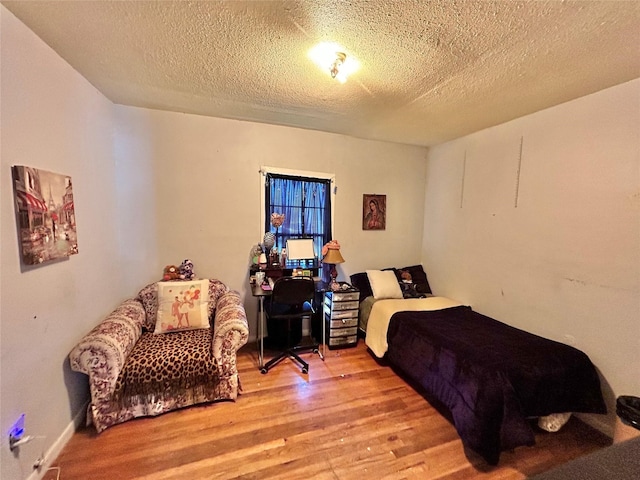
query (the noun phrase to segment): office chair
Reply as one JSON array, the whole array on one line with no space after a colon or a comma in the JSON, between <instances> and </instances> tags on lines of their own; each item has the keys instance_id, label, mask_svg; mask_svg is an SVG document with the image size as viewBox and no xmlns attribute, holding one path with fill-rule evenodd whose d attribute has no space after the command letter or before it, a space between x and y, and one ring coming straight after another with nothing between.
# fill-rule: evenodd
<instances>
[{"instance_id":1,"label":"office chair","mask_svg":"<svg viewBox=\"0 0 640 480\"><path fill-rule=\"evenodd\" d=\"M284 359L289 357L296 361L301 367L303 373L308 373L309 365L297 353L311 350L316 354L319 350L319 344L296 346L301 340L301 331L302 318L309 317L314 313L313 304L315 293L314 280L310 277L281 277L274 282L272 289L272 295L266 299L265 312L270 327L275 330L274 326L284 324L286 337L286 341L280 354L268 361L261 369L261 373L265 374L274 366ZM296 337L292 339L292 323L300 324Z\"/></svg>"}]
</instances>

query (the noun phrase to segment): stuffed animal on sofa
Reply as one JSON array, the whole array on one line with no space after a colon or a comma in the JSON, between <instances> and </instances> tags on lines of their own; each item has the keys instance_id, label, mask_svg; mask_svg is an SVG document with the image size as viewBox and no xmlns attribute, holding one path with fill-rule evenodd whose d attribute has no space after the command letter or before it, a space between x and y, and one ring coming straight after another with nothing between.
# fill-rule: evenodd
<instances>
[{"instance_id":1,"label":"stuffed animal on sofa","mask_svg":"<svg viewBox=\"0 0 640 480\"><path fill-rule=\"evenodd\" d=\"M193 280L195 277L194 267L192 262L188 259L185 259L182 263L179 268L179 278L185 280Z\"/></svg>"},{"instance_id":2,"label":"stuffed animal on sofa","mask_svg":"<svg viewBox=\"0 0 640 480\"><path fill-rule=\"evenodd\" d=\"M178 268L174 265L169 265L164 268L163 273L163 278L162 276L163 281L175 280L179 279L179 272Z\"/></svg>"}]
</instances>

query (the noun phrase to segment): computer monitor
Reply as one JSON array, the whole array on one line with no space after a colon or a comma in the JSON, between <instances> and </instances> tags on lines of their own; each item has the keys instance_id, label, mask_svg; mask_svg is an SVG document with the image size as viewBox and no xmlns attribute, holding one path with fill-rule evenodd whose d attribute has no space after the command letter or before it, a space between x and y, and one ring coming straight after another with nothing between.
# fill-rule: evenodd
<instances>
[{"instance_id":1,"label":"computer monitor","mask_svg":"<svg viewBox=\"0 0 640 480\"><path fill-rule=\"evenodd\" d=\"M288 239L286 243L287 256L287 260L295 261L304 260L313 260L316 258L314 250L313 238L301 238L299 239Z\"/></svg>"}]
</instances>

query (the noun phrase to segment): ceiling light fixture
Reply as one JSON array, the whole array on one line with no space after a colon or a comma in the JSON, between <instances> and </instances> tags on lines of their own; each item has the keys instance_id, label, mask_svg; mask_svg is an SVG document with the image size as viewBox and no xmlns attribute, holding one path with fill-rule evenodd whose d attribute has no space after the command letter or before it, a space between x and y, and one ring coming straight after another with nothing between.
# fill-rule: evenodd
<instances>
[{"instance_id":1,"label":"ceiling light fixture","mask_svg":"<svg viewBox=\"0 0 640 480\"><path fill-rule=\"evenodd\" d=\"M340 67L343 65L346 59L346 54L342 52L336 52L336 57L333 62L331 67L330 72L332 78L336 78L339 74Z\"/></svg>"},{"instance_id":2,"label":"ceiling light fixture","mask_svg":"<svg viewBox=\"0 0 640 480\"><path fill-rule=\"evenodd\" d=\"M336 79L341 83L345 83L348 76L359 69L359 63L351 56L348 57L344 52L344 48L334 43L328 43L324 42L317 45L310 50L309 57L324 71L329 73L331 77Z\"/></svg>"}]
</instances>

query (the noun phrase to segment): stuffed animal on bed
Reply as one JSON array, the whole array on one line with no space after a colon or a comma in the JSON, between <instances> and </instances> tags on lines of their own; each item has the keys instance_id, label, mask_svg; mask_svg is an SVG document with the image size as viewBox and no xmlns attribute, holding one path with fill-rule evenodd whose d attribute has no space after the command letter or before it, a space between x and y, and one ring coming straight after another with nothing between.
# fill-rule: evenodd
<instances>
[{"instance_id":1,"label":"stuffed animal on bed","mask_svg":"<svg viewBox=\"0 0 640 480\"><path fill-rule=\"evenodd\" d=\"M400 285L404 298L421 298L426 296L416 291L416 286L412 280L412 276L410 272L406 270L401 270L400 275L401 280Z\"/></svg>"},{"instance_id":2,"label":"stuffed animal on bed","mask_svg":"<svg viewBox=\"0 0 640 480\"><path fill-rule=\"evenodd\" d=\"M401 273L401 279L403 283L413 283L412 281L412 277L409 271L405 270L402 270Z\"/></svg>"}]
</instances>

